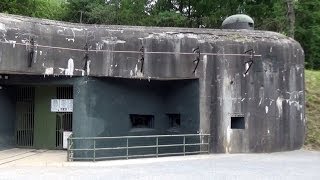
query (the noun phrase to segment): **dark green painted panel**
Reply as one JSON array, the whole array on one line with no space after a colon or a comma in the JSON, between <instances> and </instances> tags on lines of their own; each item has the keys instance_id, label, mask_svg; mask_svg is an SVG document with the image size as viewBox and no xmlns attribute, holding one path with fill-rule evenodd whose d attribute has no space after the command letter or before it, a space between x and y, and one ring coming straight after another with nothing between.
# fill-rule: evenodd
<instances>
[{"instance_id":1,"label":"dark green painted panel","mask_svg":"<svg viewBox=\"0 0 320 180\"><path fill-rule=\"evenodd\" d=\"M56 88L52 86L42 86L40 87L36 87L35 92L35 124L34 128L35 132L34 137L35 139L34 144L35 148L48 149L55 149L55 141L56 117L56 113L51 112L50 109L51 103L51 99L54 99L56 96Z\"/></svg>"},{"instance_id":2,"label":"dark green painted panel","mask_svg":"<svg viewBox=\"0 0 320 180\"><path fill-rule=\"evenodd\" d=\"M4 147L13 146L14 144L14 137L15 117L15 89L11 87L6 87L1 85L0 92L0 150Z\"/></svg>"}]
</instances>

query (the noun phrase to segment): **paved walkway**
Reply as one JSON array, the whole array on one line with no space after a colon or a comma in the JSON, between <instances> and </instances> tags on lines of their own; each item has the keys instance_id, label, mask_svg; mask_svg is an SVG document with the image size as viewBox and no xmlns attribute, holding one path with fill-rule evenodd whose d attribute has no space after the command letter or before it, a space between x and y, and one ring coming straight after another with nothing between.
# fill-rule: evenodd
<instances>
[{"instance_id":1,"label":"paved walkway","mask_svg":"<svg viewBox=\"0 0 320 180\"><path fill-rule=\"evenodd\" d=\"M121 160L97 162L66 162L66 151L60 151L30 150L26 149L10 149L12 150L0 151L0 179L56 179L108 179L153 179L157 180L170 179L181 179L185 180L202 179L286 179L302 179L304 180L311 179L320 180L320 152L315 152L303 150L288 152L265 154L226 154L200 155L181 157L171 157L125 160Z\"/></svg>"},{"instance_id":2,"label":"paved walkway","mask_svg":"<svg viewBox=\"0 0 320 180\"><path fill-rule=\"evenodd\" d=\"M0 168L2 167L19 166L42 166L40 167L49 166L63 166L64 163L66 163L66 151L39 150L29 149L12 148L14 149L9 149L0 151ZM1 180L1 175L0 178Z\"/></svg>"}]
</instances>

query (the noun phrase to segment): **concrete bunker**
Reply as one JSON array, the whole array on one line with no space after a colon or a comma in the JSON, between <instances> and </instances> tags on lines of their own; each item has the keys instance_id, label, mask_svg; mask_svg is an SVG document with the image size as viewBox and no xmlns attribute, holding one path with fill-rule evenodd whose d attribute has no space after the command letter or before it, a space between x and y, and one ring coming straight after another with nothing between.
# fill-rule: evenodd
<instances>
[{"instance_id":1,"label":"concrete bunker","mask_svg":"<svg viewBox=\"0 0 320 180\"><path fill-rule=\"evenodd\" d=\"M91 137L189 133L210 134L209 150L213 153L246 153L282 151L298 149L303 145L305 129L304 72L304 53L299 43L281 34L265 31L224 29L220 30L208 29L162 28L122 26L97 26L48 21L24 17L0 14L0 87L0 103L3 107L0 111L1 120L5 126L1 126L1 146L15 145L15 126L14 122L15 116L13 96L11 89L18 85L35 85L60 87L71 86L73 92L72 127L73 137ZM75 146L87 148L92 146L91 142L79 143ZM83 158L91 156L90 151L76 154ZM48 105L40 114L50 110ZM59 116L60 119L71 117L70 115ZM51 97L44 102L50 105ZM135 124L144 128L137 128L131 124Z\"/></svg>"}]
</instances>

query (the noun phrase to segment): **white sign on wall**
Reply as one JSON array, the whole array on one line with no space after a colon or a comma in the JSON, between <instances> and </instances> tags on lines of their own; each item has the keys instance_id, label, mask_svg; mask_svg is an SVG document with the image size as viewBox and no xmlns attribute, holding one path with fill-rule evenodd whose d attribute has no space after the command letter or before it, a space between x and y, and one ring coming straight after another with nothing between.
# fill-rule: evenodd
<instances>
[{"instance_id":1,"label":"white sign on wall","mask_svg":"<svg viewBox=\"0 0 320 180\"><path fill-rule=\"evenodd\" d=\"M73 99L52 99L51 102L51 112L73 112Z\"/></svg>"},{"instance_id":2,"label":"white sign on wall","mask_svg":"<svg viewBox=\"0 0 320 180\"><path fill-rule=\"evenodd\" d=\"M67 141L68 137L73 133L70 131L63 131L63 149L67 149L68 142Z\"/></svg>"}]
</instances>

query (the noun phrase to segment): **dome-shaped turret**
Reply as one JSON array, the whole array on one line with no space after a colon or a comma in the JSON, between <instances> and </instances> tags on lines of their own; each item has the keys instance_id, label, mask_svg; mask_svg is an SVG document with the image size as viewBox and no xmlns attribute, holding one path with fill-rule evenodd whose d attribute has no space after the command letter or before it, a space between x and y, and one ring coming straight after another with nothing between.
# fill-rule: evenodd
<instances>
[{"instance_id":1,"label":"dome-shaped turret","mask_svg":"<svg viewBox=\"0 0 320 180\"><path fill-rule=\"evenodd\" d=\"M223 21L222 25L222 29L248 29L253 30L254 28L254 23L253 19L249 16L244 14L237 14L228 17Z\"/></svg>"}]
</instances>

